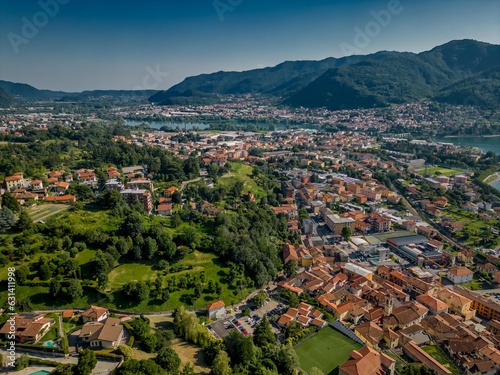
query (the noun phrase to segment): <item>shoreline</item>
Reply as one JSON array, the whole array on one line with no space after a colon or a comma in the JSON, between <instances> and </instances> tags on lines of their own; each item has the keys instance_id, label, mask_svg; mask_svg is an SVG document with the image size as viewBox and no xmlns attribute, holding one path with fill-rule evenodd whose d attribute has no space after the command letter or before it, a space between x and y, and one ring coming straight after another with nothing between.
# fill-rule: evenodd
<instances>
[{"instance_id":1,"label":"shoreline","mask_svg":"<svg viewBox=\"0 0 500 375\"><path fill-rule=\"evenodd\" d=\"M500 134L496 134L498 135L475 135L471 136L467 135L448 135L438 138L461 138L465 137L472 138L491 138L500 137Z\"/></svg>"},{"instance_id":2,"label":"shoreline","mask_svg":"<svg viewBox=\"0 0 500 375\"><path fill-rule=\"evenodd\" d=\"M500 181L500 172L496 172L492 174L485 178L483 182L493 187L496 187L492 185Z\"/></svg>"}]
</instances>

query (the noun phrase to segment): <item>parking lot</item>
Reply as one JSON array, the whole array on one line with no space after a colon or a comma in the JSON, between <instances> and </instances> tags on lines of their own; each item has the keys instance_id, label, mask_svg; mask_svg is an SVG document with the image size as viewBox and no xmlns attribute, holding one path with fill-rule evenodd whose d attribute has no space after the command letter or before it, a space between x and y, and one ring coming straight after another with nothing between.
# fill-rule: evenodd
<instances>
[{"instance_id":1,"label":"parking lot","mask_svg":"<svg viewBox=\"0 0 500 375\"><path fill-rule=\"evenodd\" d=\"M273 300L268 300L264 306L257 308L255 306L245 305L236 306L234 315L228 316L218 321L207 325L207 329L217 338L223 338L231 333L229 332L236 330L245 335L252 335L256 326L261 322L264 315L267 315L269 319L274 315L280 313L286 308L281 304ZM242 312L247 307L251 309L250 316L244 316ZM275 333L279 333L279 330L272 324L272 328Z\"/></svg>"}]
</instances>

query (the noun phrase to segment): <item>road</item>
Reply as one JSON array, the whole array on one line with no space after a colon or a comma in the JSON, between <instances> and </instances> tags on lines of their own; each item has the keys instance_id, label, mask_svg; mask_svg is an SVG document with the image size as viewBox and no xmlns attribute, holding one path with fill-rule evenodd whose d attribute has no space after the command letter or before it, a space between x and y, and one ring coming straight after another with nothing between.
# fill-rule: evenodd
<instances>
[{"instance_id":1,"label":"road","mask_svg":"<svg viewBox=\"0 0 500 375\"><path fill-rule=\"evenodd\" d=\"M428 218L425 214L422 213L418 210L414 208L411 204L404 196L397 187L392 184L391 185L392 190L398 192L405 207L409 210L412 215L420 217L421 219L429 224L440 233L441 237L445 239L450 243L456 246L460 250L467 249L463 245L457 242L457 241L445 234L443 232L439 226Z\"/></svg>"},{"instance_id":2,"label":"road","mask_svg":"<svg viewBox=\"0 0 500 375\"><path fill-rule=\"evenodd\" d=\"M182 182L180 191L183 191L188 184L194 182L201 180L201 177L199 177L197 178L192 180L184 181Z\"/></svg>"}]
</instances>

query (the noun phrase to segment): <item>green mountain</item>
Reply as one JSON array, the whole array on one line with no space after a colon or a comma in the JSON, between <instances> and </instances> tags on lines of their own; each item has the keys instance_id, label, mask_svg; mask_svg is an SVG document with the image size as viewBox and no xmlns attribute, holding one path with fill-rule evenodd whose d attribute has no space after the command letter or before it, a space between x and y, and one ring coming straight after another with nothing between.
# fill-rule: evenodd
<instances>
[{"instance_id":1,"label":"green mountain","mask_svg":"<svg viewBox=\"0 0 500 375\"><path fill-rule=\"evenodd\" d=\"M119 99L136 98L140 98L144 99L149 97L154 94L157 90L97 90L78 92L69 92L45 90L41 90L27 84L20 83L16 83L8 81L0 80L0 88L4 90L6 93L15 98L27 101L53 100L72 101L81 101L94 100L106 98Z\"/></svg>"},{"instance_id":2,"label":"green mountain","mask_svg":"<svg viewBox=\"0 0 500 375\"><path fill-rule=\"evenodd\" d=\"M159 92L148 99L153 102L163 104L192 104L207 103L217 100L218 95L243 94L250 93L282 97L284 105L311 107L326 107L330 109L343 109L385 106L392 103L402 103L436 96L443 89L463 80L500 66L500 46L471 40L460 40L447 43L420 54L384 51L367 56L357 55L339 59L329 58L319 61L288 61L273 67L240 72L220 72L190 77L166 91Z\"/></svg>"},{"instance_id":3,"label":"green mountain","mask_svg":"<svg viewBox=\"0 0 500 375\"><path fill-rule=\"evenodd\" d=\"M385 52L380 52L375 54L364 56L354 56L337 59L329 58L319 61L290 61L284 62L274 67L270 67L241 72L218 72L210 74L204 74L187 78L179 84L173 86L168 90L159 92L148 99L152 102L163 104L177 104L181 101L196 101L198 96L205 100L212 95L212 99L218 95L245 94L250 93L277 96L286 96L305 87L330 69L365 60L375 61L385 59L391 53Z\"/></svg>"},{"instance_id":4,"label":"green mountain","mask_svg":"<svg viewBox=\"0 0 500 375\"><path fill-rule=\"evenodd\" d=\"M329 70L309 85L285 99L284 104L296 107L300 106L313 108L318 107L325 107L332 110L377 107L408 102L426 98L433 98L442 88L451 87L447 95L463 103L464 99L458 99L465 93L452 89L455 82L460 82L469 78L474 82L478 81L477 75L496 67L500 67L500 46L467 40L462 41L454 41L419 54L405 53L395 53L383 60L374 62L362 62L349 65L341 68ZM500 101L491 100L495 97L490 95L488 103L493 106L500 106ZM444 101L446 96L444 92L439 96ZM483 77L480 81L486 84L487 78ZM456 89L464 89L464 86L457 86Z\"/></svg>"},{"instance_id":5,"label":"green mountain","mask_svg":"<svg viewBox=\"0 0 500 375\"><path fill-rule=\"evenodd\" d=\"M0 89L0 108L3 108L8 107L13 104L14 104L15 100L1 88Z\"/></svg>"},{"instance_id":6,"label":"green mountain","mask_svg":"<svg viewBox=\"0 0 500 375\"><path fill-rule=\"evenodd\" d=\"M444 103L459 105L473 105L485 108L495 108L499 106L500 100L500 68L496 68L485 72L465 79L451 85L439 91L434 98L434 100Z\"/></svg>"}]
</instances>

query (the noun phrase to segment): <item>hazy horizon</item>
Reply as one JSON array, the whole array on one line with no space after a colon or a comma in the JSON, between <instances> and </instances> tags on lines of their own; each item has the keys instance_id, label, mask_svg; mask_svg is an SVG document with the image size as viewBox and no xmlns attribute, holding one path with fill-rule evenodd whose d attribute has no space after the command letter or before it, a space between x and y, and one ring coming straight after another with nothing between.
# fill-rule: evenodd
<instances>
[{"instance_id":1,"label":"hazy horizon","mask_svg":"<svg viewBox=\"0 0 500 375\"><path fill-rule=\"evenodd\" d=\"M470 39L496 44L500 42L500 2L493 0L472 1L468 0L444 0L437 3L430 1L393 0L387 1L363 0L358 2L317 0L309 4L299 0L292 0L285 3L242 0L188 1L181 3L171 1L145 0L140 5L110 1L104 4L91 0L84 3L73 0L42 0L34 2L9 2L0 4L0 52L2 56L0 64L0 79L29 84L38 88L74 92L98 89L128 90L141 88L155 90L167 89L189 76L220 71L239 71L274 66L284 61L315 60L359 54L365 55L383 50L420 53L453 40Z\"/></svg>"}]
</instances>

